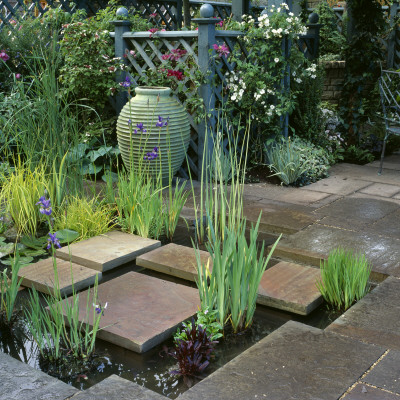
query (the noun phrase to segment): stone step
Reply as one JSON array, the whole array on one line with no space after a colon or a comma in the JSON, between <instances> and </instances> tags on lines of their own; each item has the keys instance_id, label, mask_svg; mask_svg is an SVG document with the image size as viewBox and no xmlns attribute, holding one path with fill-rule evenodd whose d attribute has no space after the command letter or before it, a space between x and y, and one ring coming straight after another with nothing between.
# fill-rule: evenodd
<instances>
[{"instance_id":1,"label":"stone step","mask_svg":"<svg viewBox=\"0 0 400 400\"><path fill-rule=\"evenodd\" d=\"M111 375L99 383L73 397L73 400L164 400L168 398L135 383L116 375Z\"/></svg>"},{"instance_id":2,"label":"stone step","mask_svg":"<svg viewBox=\"0 0 400 400\"><path fill-rule=\"evenodd\" d=\"M297 322L290 321L275 331L194 386L181 396L181 400L196 400L213 399L224 400L263 399L286 400L290 399L313 400L317 399L332 400L337 400L384 353L385 349L381 347L338 335L327 333L319 329L310 327Z\"/></svg>"},{"instance_id":3,"label":"stone step","mask_svg":"<svg viewBox=\"0 0 400 400\"><path fill-rule=\"evenodd\" d=\"M161 241L146 238L119 231L112 231L102 235L100 235L59 249L55 252L57 257L90 268L103 272L122 265L131 261L135 260L137 256L161 246Z\"/></svg>"},{"instance_id":4,"label":"stone step","mask_svg":"<svg viewBox=\"0 0 400 400\"><path fill-rule=\"evenodd\" d=\"M261 281L258 294L257 303L263 305L284 310L303 315L307 315L322 303L322 298L316 286L316 281L320 275L319 269L313 268L292 263L281 262L266 270ZM191 281L197 280L197 266L195 250L192 248L178 245L171 243L138 257L136 260L137 265L163 273ZM204 251L200 251L200 256L203 263L206 263L209 258L209 253ZM212 261L210 264L210 270L212 270Z\"/></svg>"},{"instance_id":5,"label":"stone step","mask_svg":"<svg viewBox=\"0 0 400 400\"><path fill-rule=\"evenodd\" d=\"M332 323L326 330L332 332L352 337L367 342L384 346L389 349L400 350L400 279L389 277L373 290Z\"/></svg>"},{"instance_id":6,"label":"stone step","mask_svg":"<svg viewBox=\"0 0 400 400\"><path fill-rule=\"evenodd\" d=\"M56 262L60 292L63 297L72 294L73 290L78 291L93 285L97 274L99 282L102 277L102 273L71 262L56 258ZM22 285L26 287L33 287L37 290L44 293L54 293L55 282L54 261L52 257L23 267L22 265L17 277L22 278Z\"/></svg>"},{"instance_id":7,"label":"stone step","mask_svg":"<svg viewBox=\"0 0 400 400\"><path fill-rule=\"evenodd\" d=\"M98 333L99 338L130 350L140 353L145 352L168 338L182 322L192 317L196 312L200 303L197 289L166 281L135 272L129 272L99 285L97 302L103 305L108 304L101 319L100 325L101 329ZM88 291L80 292L79 302L80 306L79 321L86 320L86 306ZM93 314L89 313L89 323L93 323ZM91 298L89 304L93 303Z\"/></svg>"},{"instance_id":8,"label":"stone step","mask_svg":"<svg viewBox=\"0 0 400 400\"><path fill-rule=\"evenodd\" d=\"M71 398L79 390L26 364L13 358L6 354L0 351L0 400L43 400L47 399L56 400L62 400Z\"/></svg>"},{"instance_id":9,"label":"stone step","mask_svg":"<svg viewBox=\"0 0 400 400\"><path fill-rule=\"evenodd\" d=\"M338 228L315 224L297 233L282 239L275 250L274 256L293 261L318 266L321 259L326 259L330 251L338 247L354 250L365 255L373 265L371 279L380 282L389 275L400 277L400 240L395 238L383 237L376 233L370 233L366 231L359 232Z\"/></svg>"}]
</instances>

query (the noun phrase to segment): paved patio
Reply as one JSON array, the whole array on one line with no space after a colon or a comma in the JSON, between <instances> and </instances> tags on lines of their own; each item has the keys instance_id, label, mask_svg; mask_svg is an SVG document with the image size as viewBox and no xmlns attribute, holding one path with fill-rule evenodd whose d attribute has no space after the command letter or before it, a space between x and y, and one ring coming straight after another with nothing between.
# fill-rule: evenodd
<instances>
[{"instance_id":1,"label":"paved patio","mask_svg":"<svg viewBox=\"0 0 400 400\"><path fill-rule=\"evenodd\" d=\"M378 162L363 166L340 164L333 167L329 178L299 189L262 184L248 184L245 189L246 215L254 220L262 208L262 229L264 233L274 235L283 232L284 236L275 255L279 260L318 267L320 259L325 258L330 250L340 244L364 251L373 263L373 277L379 285L325 330L317 329L292 321L287 323L182 395L182 400L228 399L313 400L353 400L364 399L400 400L400 176L400 153L386 158L382 176L377 176ZM163 397L113 375L85 392L79 392L59 381L16 361L0 353L0 400L49 398L86 400L109 399L149 399L159 400ZM187 207L184 214L191 215L191 210ZM59 395L51 396L59 386Z\"/></svg>"}]
</instances>

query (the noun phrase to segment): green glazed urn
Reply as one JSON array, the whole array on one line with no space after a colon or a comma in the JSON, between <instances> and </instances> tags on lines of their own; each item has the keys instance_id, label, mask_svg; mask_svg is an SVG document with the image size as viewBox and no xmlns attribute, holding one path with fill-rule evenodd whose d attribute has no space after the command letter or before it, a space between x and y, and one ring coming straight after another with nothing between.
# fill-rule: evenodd
<instances>
[{"instance_id":1,"label":"green glazed urn","mask_svg":"<svg viewBox=\"0 0 400 400\"><path fill-rule=\"evenodd\" d=\"M171 96L171 89L164 87L135 87L136 95L124 106L118 118L117 125L117 132L118 142L124 164L128 169L142 167L146 168L152 177L157 178L161 167L162 181L167 183L169 174L169 162L171 162L171 168L172 176L179 170L185 158L190 139L190 125L187 113L181 104Z\"/></svg>"}]
</instances>

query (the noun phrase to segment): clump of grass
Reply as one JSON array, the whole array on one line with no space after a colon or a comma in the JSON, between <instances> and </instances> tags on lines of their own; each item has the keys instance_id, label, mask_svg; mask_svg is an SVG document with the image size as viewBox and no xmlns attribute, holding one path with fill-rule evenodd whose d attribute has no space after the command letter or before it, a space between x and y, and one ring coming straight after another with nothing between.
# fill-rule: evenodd
<instances>
[{"instance_id":1,"label":"clump of grass","mask_svg":"<svg viewBox=\"0 0 400 400\"><path fill-rule=\"evenodd\" d=\"M370 262L366 259L364 255L356 254L351 250L345 250L341 248L337 248L329 253L328 259L321 262L321 279L317 282L317 286L325 300L333 307L338 310L347 310L354 302L359 300L367 294L369 290L368 280L371 272L372 266Z\"/></svg>"},{"instance_id":2,"label":"clump of grass","mask_svg":"<svg viewBox=\"0 0 400 400\"><path fill-rule=\"evenodd\" d=\"M64 206L55 214L55 223L54 227L56 231L67 229L73 230L79 233L78 240L83 240L95 236L103 234L109 231L114 227L113 220L113 211L108 205L101 201L96 197L90 199L84 196L82 197L68 197Z\"/></svg>"}]
</instances>

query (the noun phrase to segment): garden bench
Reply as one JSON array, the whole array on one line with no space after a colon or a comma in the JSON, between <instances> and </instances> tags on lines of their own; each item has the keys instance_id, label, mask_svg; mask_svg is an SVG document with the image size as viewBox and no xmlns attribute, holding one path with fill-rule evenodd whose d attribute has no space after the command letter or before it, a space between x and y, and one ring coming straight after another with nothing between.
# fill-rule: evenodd
<instances>
[{"instance_id":1,"label":"garden bench","mask_svg":"<svg viewBox=\"0 0 400 400\"><path fill-rule=\"evenodd\" d=\"M400 104L399 106L400 98L400 72L386 70L382 70L379 80L379 85L383 115L385 126L385 134L383 142L382 150L378 175L381 175L382 171L385 151L387 141L390 135L395 135L400 136Z\"/></svg>"}]
</instances>

